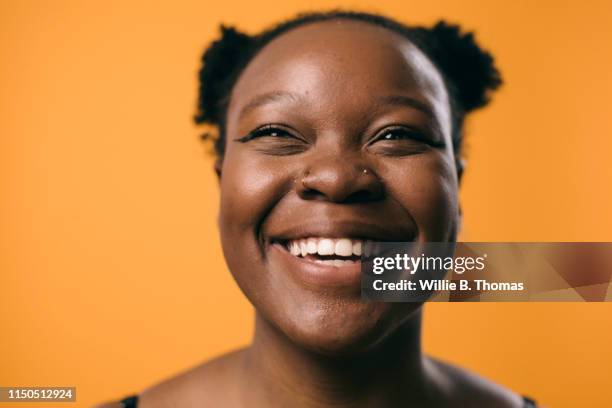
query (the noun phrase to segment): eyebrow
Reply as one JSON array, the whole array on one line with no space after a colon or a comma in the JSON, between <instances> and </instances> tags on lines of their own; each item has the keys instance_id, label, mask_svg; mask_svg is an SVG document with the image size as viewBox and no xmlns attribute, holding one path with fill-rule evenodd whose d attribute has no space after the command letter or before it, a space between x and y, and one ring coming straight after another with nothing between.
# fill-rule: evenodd
<instances>
[{"instance_id":1,"label":"eyebrow","mask_svg":"<svg viewBox=\"0 0 612 408\"><path fill-rule=\"evenodd\" d=\"M430 105L415 98L409 96L403 95L391 95L379 99L376 104L379 106L389 105L402 106L407 106L418 110L424 113L432 119L434 119L435 115L433 110Z\"/></svg>"},{"instance_id":2,"label":"eyebrow","mask_svg":"<svg viewBox=\"0 0 612 408\"><path fill-rule=\"evenodd\" d=\"M255 97L241 109L239 114L239 118L241 118L250 112L259 107L266 104L279 101L286 100L293 102L297 101L299 98L299 96L293 93L284 91L274 91L259 95Z\"/></svg>"},{"instance_id":3,"label":"eyebrow","mask_svg":"<svg viewBox=\"0 0 612 408\"><path fill-rule=\"evenodd\" d=\"M270 103L286 100L291 102L295 102L299 100L300 96L294 93L283 91L273 91L256 96L243 107L238 114L240 119L250 112L263 105ZM435 115L432 108L428 104L410 96L397 94L399 95L390 95L378 99L376 103L380 108L385 105L406 106L419 110L424 113L432 119L434 119Z\"/></svg>"}]
</instances>

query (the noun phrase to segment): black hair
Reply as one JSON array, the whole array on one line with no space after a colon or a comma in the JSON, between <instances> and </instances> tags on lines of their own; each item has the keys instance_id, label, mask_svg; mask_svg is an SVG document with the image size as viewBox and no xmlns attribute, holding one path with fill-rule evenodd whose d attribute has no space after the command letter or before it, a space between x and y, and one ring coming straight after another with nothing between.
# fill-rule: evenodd
<instances>
[{"instance_id":1,"label":"black hair","mask_svg":"<svg viewBox=\"0 0 612 408\"><path fill-rule=\"evenodd\" d=\"M334 11L299 14L295 17L253 36L240 32L232 27L221 25L221 37L212 43L205 51L202 57L202 66L199 72L199 90L198 109L195 119L196 123L217 126L218 134L214 141L215 152L219 157L223 156L225 148L226 113L231 91L241 73L256 54L273 39L294 28L310 23L338 19L347 19L360 21L386 28L403 36L415 45L431 60L443 77L450 99L452 118L452 138L456 156L459 159L464 118L470 112L486 105L489 101L491 91L497 89L502 82L500 73L494 64L493 57L476 43L473 33L463 33L459 26L440 21L431 27L415 26L408 26L387 17L370 13L334 10ZM461 171L459 160L457 169ZM211 138L208 134L203 138Z\"/></svg>"}]
</instances>

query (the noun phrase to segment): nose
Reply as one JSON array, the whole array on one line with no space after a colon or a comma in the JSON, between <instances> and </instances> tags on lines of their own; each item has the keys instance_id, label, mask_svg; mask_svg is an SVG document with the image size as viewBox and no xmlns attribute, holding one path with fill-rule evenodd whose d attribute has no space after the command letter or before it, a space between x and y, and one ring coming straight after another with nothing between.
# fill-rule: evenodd
<instances>
[{"instance_id":1,"label":"nose","mask_svg":"<svg viewBox=\"0 0 612 408\"><path fill-rule=\"evenodd\" d=\"M348 203L367 202L380 200L384 194L384 190L382 182L376 173L370 168L366 166L359 160L352 160L346 157L336 156L328 156L306 166L301 176L296 180L297 184L296 188L298 194L302 199L311 200L324 200L339 203Z\"/></svg>"}]
</instances>

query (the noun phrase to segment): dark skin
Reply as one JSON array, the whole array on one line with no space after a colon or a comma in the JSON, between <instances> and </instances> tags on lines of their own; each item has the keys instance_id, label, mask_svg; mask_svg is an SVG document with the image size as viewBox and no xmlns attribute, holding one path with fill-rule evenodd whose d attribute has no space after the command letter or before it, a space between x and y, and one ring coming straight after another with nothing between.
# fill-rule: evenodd
<instances>
[{"instance_id":1,"label":"dark skin","mask_svg":"<svg viewBox=\"0 0 612 408\"><path fill-rule=\"evenodd\" d=\"M217 165L221 190L220 232L225 257L236 282L256 308L256 328L251 346L209 362L141 393L139 407L185 407L208 406L239 407L401 407L521 407L521 397L488 381L422 355L420 344L421 304L363 302L352 272L322 267L314 276L303 261L297 262L281 247L284 240L308 237L321 237L408 241L455 241L460 219L456 160L451 141L450 109L447 92L439 72L421 52L406 39L383 28L361 22L338 20L310 24L287 32L268 44L249 64L233 88L227 114L227 149Z\"/></svg>"}]
</instances>

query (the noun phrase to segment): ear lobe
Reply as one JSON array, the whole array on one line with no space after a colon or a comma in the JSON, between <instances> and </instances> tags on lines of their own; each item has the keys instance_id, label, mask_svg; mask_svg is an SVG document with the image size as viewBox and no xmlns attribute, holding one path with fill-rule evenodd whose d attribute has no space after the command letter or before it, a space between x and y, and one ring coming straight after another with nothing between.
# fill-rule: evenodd
<instances>
[{"instance_id":1,"label":"ear lobe","mask_svg":"<svg viewBox=\"0 0 612 408\"><path fill-rule=\"evenodd\" d=\"M214 170L217 176L218 180L222 179L221 178L222 172L222 164L223 162L221 158L217 158L214 163Z\"/></svg>"},{"instance_id":2,"label":"ear lobe","mask_svg":"<svg viewBox=\"0 0 612 408\"><path fill-rule=\"evenodd\" d=\"M460 186L465 167L466 167L466 161L462 158L457 158L456 161L458 184Z\"/></svg>"},{"instance_id":3,"label":"ear lobe","mask_svg":"<svg viewBox=\"0 0 612 408\"><path fill-rule=\"evenodd\" d=\"M462 177L464 173L466 162L463 158L457 158L456 161L457 174L458 186L462 185L461 184ZM458 236L462 229L463 213L461 204L459 201L458 206L457 222L456 239Z\"/></svg>"}]
</instances>

